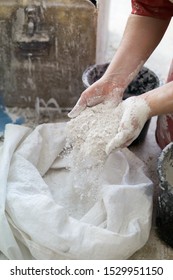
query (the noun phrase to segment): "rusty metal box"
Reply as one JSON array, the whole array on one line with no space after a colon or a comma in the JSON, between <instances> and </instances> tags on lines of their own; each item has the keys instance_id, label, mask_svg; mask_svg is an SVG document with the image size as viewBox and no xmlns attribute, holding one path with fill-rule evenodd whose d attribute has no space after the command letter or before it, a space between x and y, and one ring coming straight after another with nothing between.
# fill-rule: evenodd
<instances>
[{"instance_id":1,"label":"rusty metal box","mask_svg":"<svg viewBox=\"0 0 173 280\"><path fill-rule=\"evenodd\" d=\"M96 51L97 7L91 1L87 0L13 0L5 1L0 0L0 88L7 106L30 107L34 107L37 98L41 98L46 102L52 98L56 100L60 107L72 107L75 103L83 90L81 78L83 72L87 66L95 63Z\"/></svg>"}]
</instances>

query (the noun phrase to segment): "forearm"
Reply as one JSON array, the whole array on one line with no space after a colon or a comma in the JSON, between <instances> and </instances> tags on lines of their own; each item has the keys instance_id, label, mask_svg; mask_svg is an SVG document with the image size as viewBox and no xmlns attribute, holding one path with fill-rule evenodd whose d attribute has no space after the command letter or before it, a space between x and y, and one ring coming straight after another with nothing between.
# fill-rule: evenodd
<instances>
[{"instance_id":1,"label":"forearm","mask_svg":"<svg viewBox=\"0 0 173 280\"><path fill-rule=\"evenodd\" d=\"M128 20L124 34L122 40L118 49L103 78L108 79L112 82L113 81L121 87L126 87L131 82L138 72L142 66L157 46L162 38L169 24L169 20L162 20L154 18L135 15L130 15Z\"/></svg>"},{"instance_id":2,"label":"forearm","mask_svg":"<svg viewBox=\"0 0 173 280\"><path fill-rule=\"evenodd\" d=\"M159 43L163 36L169 24L169 20L161 20L153 18L134 15L130 15L126 27L123 38L117 51L113 59L104 75L81 94L81 96L73 110L67 115L72 118L75 117L81 113L87 106L91 107L103 102L110 100L117 106L121 102L123 93L126 88L136 75L142 66L148 58Z\"/></svg>"},{"instance_id":3,"label":"forearm","mask_svg":"<svg viewBox=\"0 0 173 280\"><path fill-rule=\"evenodd\" d=\"M173 113L173 82L170 82L160 87L141 95L141 97L145 99L150 108L150 117L158 115Z\"/></svg>"}]
</instances>

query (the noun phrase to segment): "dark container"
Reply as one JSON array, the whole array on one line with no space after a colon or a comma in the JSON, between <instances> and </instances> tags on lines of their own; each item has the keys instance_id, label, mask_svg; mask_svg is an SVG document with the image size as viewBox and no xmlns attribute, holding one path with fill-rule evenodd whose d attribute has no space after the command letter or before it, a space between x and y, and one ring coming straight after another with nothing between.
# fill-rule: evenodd
<instances>
[{"instance_id":1,"label":"dark container","mask_svg":"<svg viewBox=\"0 0 173 280\"><path fill-rule=\"evenodd\" d=\"M129 97L134 96L136 96L142 94L155 88L159 87L160 84L159 79L155 73L146 67L142 67L142 68L137 75L125 90L123 98L124 100ZM98 65L97 64L89 66L84 72L82 76L83 85L87 88L95 82L102 77L110 63L107 63ZM131 145L135 145L140 143L143 142L146 136L149 126L151 120L149 119L145 124L139 136L135 139Z\"/></svg>"},{"instance_id":2,"label":"dark container","mask_svg":"<svg viewBox=\"0 0 173 280\"><path fill-rule=\"evenodd\" d=\"M173 142L172 142L166 146L162 151L158 159L158 165L157 169L158 173L160 190L159 191L157 207L157 214L156 221L157 231L160 238L167 244L173 248Z\"/></svg>"}]
</instances>

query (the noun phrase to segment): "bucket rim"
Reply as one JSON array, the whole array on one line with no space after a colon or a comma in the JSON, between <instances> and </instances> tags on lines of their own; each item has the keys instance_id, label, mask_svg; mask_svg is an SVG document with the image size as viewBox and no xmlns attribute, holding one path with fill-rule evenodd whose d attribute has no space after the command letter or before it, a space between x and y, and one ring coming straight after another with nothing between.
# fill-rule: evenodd
<instances>
[{"instance_id":1,"label":"bucket rim","mask_svg":"<svg viewBox=\"0 0 173 280\"><path fill-rule=\"evenodd\" d=\"M170 184L166 179L164 167L164 160L168 154L169 154L171 150L172 152L172 157L173 155L173 141L171 142L167 145L165 147L161 152L158 158L157 168L157 172L159 177L159 184L161 189L163 190L167 190L167 191L171 189L172 189L173 192L173 186L170 185Z\"/></svg>"},{"instance_id":2,"label":"bucket rim","mask_svg":"<svg viewBox=\"0 0 173 280\"><path fill-rule=\"evenodd\" d=\"M98 67L103 68L101 67L105 67L105 68L109 66L110 62L105 62L107 63L95 64L91 65L87 67L84 71L82 75L82 81L85 88L87 88L92 85L89 83L87 73L91 73L91 70L93 70L97 68ZM144 65L145 66L142 66L140 70L148 70L151 74L151 75L155 77L156 81L156 86L155 88L159 87L161 84L161 82L159 78L155 72L148 67Z\"/></svg>"}]
</instances>

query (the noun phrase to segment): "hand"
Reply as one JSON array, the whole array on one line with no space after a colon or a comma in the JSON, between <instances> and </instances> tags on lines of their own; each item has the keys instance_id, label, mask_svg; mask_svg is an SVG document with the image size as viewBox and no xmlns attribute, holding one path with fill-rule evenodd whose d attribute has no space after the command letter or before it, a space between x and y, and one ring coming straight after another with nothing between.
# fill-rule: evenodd
<instances>
[{"instance_id":1,"label":"hand","mask_svg":"<svg viewBox=\"0 0 173 280\"><path fill-rule=\"evenodd\" d=\"M151 111L149 106L143 97L139 96L137 97L131 97L126 99L126 100L119 104L119 106L122 106L122 116L120 120L119 125L118 131L114 139L113 139L107 144L106 149L106 154L110 154L112 150L119 148L123 148L128 146L137 138L141 131L146 121L149 119L150 115L150 111Z\"/></svg>"},{"instance_id":2,"label":"hand","mask_svg":"<svg viewBox=\"0 0 173 280\"><path fill-rule=\"evenodd\" d=\"M124 89L116 85L116 83L109 79L101 78L82 93L80 98L75 106L72 110L68 115L71 119L77 116L87 107L91 107L104 102L110 100L115 104L115 107L121 102Z\"/></svg>"}]
</instances>

